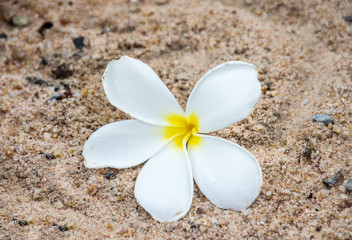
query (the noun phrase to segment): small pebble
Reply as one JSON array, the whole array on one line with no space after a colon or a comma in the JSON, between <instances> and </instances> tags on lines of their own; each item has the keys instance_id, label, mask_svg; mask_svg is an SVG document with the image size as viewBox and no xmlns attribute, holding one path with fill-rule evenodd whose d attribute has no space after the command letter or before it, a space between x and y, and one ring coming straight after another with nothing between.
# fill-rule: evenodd
<instances>
[{"instance_id":1,"label":"small pebble","mask_svg":"<svg viewBox=\"0 0 352 240\"><path fill-rule=\"evenodd\" d=\"M332 122L332 118L330 116L322 114L319 114L315 115L311 118L314 118L312 119L318 122L321 122L325 124L325 126L327 126Z\"/></svg>"},{"instance_id":2,"label":"small pebble","mask_svg":"<svg viewBox=\"0 0 352 240\"><path fill-rule=\"evenodd\" d=\"M63 63L52 70L53 76L56 79L64 79L70 77L72 75L72 71L67 67L65 63Z\"/></svg>"},{"instance_id":3,"label":"small pebble","mask_svg":"<svg viewBox=\"0 0 352 240\"><path fill-rule=\"evenodd\" d=\"M352 15L350 16L344 16L343 19L347 22L352 22Z\"/></svg>"},{"instance_id":4,"label":"small pebble","mask_svg":"<svg viewBox=\"0 0 352 240\"><path fill-rule=\"evenodd\" d=\"M73 230L77 228L77 226L75 222L73 221L69 221L66 226L68 226L66 227L70 230Z\"/></svg>"},{"instance_id":5,"label":"small pebble","mask_svg":"<svg viewBox=\"0 0 352 240\"><path fill-rule=\"evenodd\" d=\"M46 132L43 134L43 136L45 140L49 140L51 138L51 134Z\"/></svg>"},{"instance_id":6,"label":"small pebble","mask_svg":"<svg viewBox=\"0 0 352 240\"><path fill-rule=\"evenodd\" d=\"M341 131L342 132L340 127L339 126L335 124L334 126L333 124L333 132L334 132L339 135L340 133L341 135Z\"/></svg>"},{"instance_id":7,"label":"small pebble","mask_svg":"<svg viewBox=\"0 0 352 240\"><path fill-rule=\"evenodd\" d=\"M68 230L67 226L58 226L59 230L62 231L68 231Z\"/></svg>"},{"instance_id":8,"label":"small pebble","mask_svg":"<svg viewBox=\"0 0 352 240\"><path fill-rule=\"evenodd\" d=\"M111 171L107 173L106 172L105 177L106 179L110 179L114 174L114 173L115 172Z\"/></svg>"},{"instance_id":9,"label":"small pebble","mask_svg":"<svg viewBox=\"0 0 352 240\"><path fill-rule=\"evenodd\" d=\"M15 46L13 46L11 52L11 58L12 56L13 60L18 61L22 61L26 58L26 54L24 50Z\"/></svg>"},{"instance_id":10,"label":"small pebble","mask_svg":"<svg viewBox=\"0 0 352 240\"><path fill-rule=\"evenodd\" d=\"M9 148L5 150L5 156L8 158L12 158L14 155L14 151L11 149Z\"/></svg>"},{"instance_id":11,"label":"small pebble","mask_svg":"<svg viewBox=\"0 0 352 240\"><path fill-rule=\"evenodd\" d=\"M84 37L80 36L75 38L74 37L73 42L74 44L77 49L82 49L84 45Z\"/></svg>"},{"instance_id":12,"label":"small pebble","mask_svg":"<svg viewBox=\"0 0 352 240\"><path fill-rule=\"evenodd\" d=\"M28 17L20 14L17 14L13 16L12 15L11 22L13 26L23 27L27 25L28 25L29 20Z\"/></svg>"},{"instance_id":13,"label":"small pebble","mask_svg":"<svg viewBox=\"0 0 352 240\"><path fill-rule=\"evenodd\" d=\"M60 201L58 201L54 203L54 207L58 209L60 209L64 207L63 203Z\"/></svg>"},{"instance_id":14,"label":"small pebble","mask_svg":"<svg viewBox=\"0 0 352 240\"><path fill-rule=\"evenodd\" d=\"M36 188L35 188L33 192L33 199L36 200L40 200L42 198L40 189Z\"/></svg>"},{"instance_id":15,"label":"small pebble","mask_svg":"<svg viewBox=\"0 0 352 240\"><path fill-rule=\"evenodd\" d=\"M38 30L38 31L41 35L45 35L44 34L46 30L51 28L53 27L53 23L49 21L45 21L47 22L44 22Z\"/></svg>"},{"instance_id":16,"label":"small pebble","mask_svg":"<svg viewBox=\"0 0 352 240\"><path fill-rule=\"evenodd\" d=\"M267 91L266 94L267 95L271 97L275 97L277 94L277 92L275 91Z\"/></svg>"},{"instance_id":17,"label":"small pebble","mask_svg":"<svg viewBox=\"0 0 352 240\"><path fill-rule=\"evenodd\" d=\"M204 209L200 207L198 207L196 211L197 214L201 215L206 213Z\"/></svg>"},{"instance_id":18,"label":"small pebble","mask_svg":"<svg viewBox=\"0 0 352 240\"><path fill-rule=\"evenodd\" d=\"M55 150L53 154L54 158L60 158L64 156L63 152L60 150Z\"/></svg>"},{"instance_id":19,"label":"small pebble","mask_svg":"<svg viewBox=\"0 0 352 240\"><path fill-rule=\"evenodd\" d=\"M0 39L7 39L8 38L7 34L3 33L0 33Z\"/></svg>"},{"instance_id":20,"label":"small pebble","mask_svg":"<svg viewBox=\"0 0 352 240\"><path fill-rule=\"evenodd\" d=\"M346 184L346 191L348 192L352 192L352 177L351 180L350 178Z\"/></svg>"},{"instance_id":21,"label":"small pebble","mask_svg":"<svg viewBox=\"0 0 352 240\"><path fill-rule=\"evenodd\" d=\"M18 220L18 224L21 226L25 226L28 225L27 221L22 221Z\"/></svg>"}]
</instances>

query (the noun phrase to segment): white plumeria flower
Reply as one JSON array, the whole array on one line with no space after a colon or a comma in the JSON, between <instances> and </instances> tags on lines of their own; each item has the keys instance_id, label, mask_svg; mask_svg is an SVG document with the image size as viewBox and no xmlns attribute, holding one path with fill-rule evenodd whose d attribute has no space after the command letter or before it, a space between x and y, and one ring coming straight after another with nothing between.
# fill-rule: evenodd
<instances>
[{"instance_id":1,"label":"white plumeria flower","mask_svg":"<svg viewBox=\"0 0 352 240\"><path fill-rule=\"evenodd\" d=\"M205 74L196 85L189 97L185 112L180 106L171 93L152 69L141 61L123 55L119 60L112 60L106 68L103 78L103 86L108 99L114 106L137 119L135 120L126 120L108 124L102 127L92 134L85 144L83 153L86 160L85 165L89 168L125 168L135 166L149 159L139 173L134 190L135 196L140 205L158 221L174 221L185 215L190 208L193 195L193 178L202 192L215 206L227 209L242 210L248 207L259 194L262 183L262 175L260 165L254 156L245 149L234 143L220 138L201 134L215 131L229 126L247 117L260 96L261 86L258 80L256 68L250 64L238 61L229 61L214 68Z\"/></svg>"}]
</instances>

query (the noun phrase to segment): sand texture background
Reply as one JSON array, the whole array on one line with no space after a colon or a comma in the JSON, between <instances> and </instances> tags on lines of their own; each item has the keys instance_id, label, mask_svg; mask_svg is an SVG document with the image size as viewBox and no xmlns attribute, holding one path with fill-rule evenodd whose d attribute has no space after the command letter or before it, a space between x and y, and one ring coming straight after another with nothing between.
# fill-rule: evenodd
<instances>
[{"instance_id":1,"label":"sand texture background","mask_svg":"<svg viewBox=\"0 0 352 240\"><path fill-rule=\"evenodd\" d=\"M0 47L0 239L248 239L352 239L352 194L347 191L347 182L352 176L352 19L352 1L300 0L190 1L186 0L122 1L57 1L1 0ZM155 70L183 107L197 80L211 68L227 60L243 60L257 66L262 87L262 94L250 117L226 129L213 133L243 146L257 157L263 172L263 186L257 199L247 210L240 212L219 209L208 201L196 186L191 208L188 214L179 221L168 223L157 222L136 202L133 193L136 178L142 166L126 169L85 169L82 151L85 141L98 128L108 123L126 119L130 117L112 106L105 96L101 81L102 74L108 62L124 54L143 60ZM330 115L333 121L328 126L312 120L312 116L320 113ZM330 180L339 172L339 176L335 184L323 184L322 179ZM78 39L75 47L73 39L83 36L83 47Z\"/></svg>"}]
</instances>

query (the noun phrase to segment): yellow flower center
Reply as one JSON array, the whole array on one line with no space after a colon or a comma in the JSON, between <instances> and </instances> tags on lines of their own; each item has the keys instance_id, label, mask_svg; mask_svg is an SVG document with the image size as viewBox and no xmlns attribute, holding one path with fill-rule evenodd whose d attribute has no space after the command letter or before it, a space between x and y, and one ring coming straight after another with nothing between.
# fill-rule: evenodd
<instances>
[{"instance_id":1,"label":"yellow flower center","mask_svg":"<svg viewBox=\"0 0 352 240\"><path fill-rule=\"evenodd\" d=\"M199 144L201 140L202 139L194 134L198 134L198 128L199 126L197 117L193 114L192 114L187 118L182 116L176 115L172 115L167 118L168 122L173 126L166 127L165 130L165 135L167 139L174 137L173 141L176 147L183 149L183 141L186 141L187 145L190 146L194 146Z\"/></svg>"}]
</instances>

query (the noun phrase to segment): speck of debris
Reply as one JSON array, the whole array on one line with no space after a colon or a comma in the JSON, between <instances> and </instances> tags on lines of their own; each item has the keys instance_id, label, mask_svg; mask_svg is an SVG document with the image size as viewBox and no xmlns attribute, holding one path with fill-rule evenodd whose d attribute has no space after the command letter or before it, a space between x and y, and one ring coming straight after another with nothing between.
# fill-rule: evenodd
<instances>
[{"instance_id":1,"label":"speck of debris","mask_svg":"<svg viewBox=\"0 0 352 240\"><path fill-rule=\"evenodd\" d=\"M24 221L18 220L18 223L20 226L24 226L28 225L27 221Z\"/></svg>"},{"instance_id":2,"label":"speck of debris","mask_svg":"<svg viewBox=\"0 0 352 240\"><path fill-rule=\"evenodd\" d=\"M330 181L326 179L322 179L322 182L328 187L330 187L343 180L343 176L341 172L342 171L338 171L334 176L331 181Z\"/></svg>"},{"instance_id":3,"label":"speck of debris","mask_svg":"<svg viewBox=\"0 0 352 240\"><path fill-rule=\"evenodd\" d=\"M75 38L74 37L73 42L74 44L77 49L82 49L84 45L84 37L80 36Z\"/></svg>"},{"instance_id":4,"label":"speck of debris","mask_svg":"<svg viewBox=\"0 0 352 240\"><path fill-rule=\"evenodd\" d=\"M60 96L62 94L57 93L55 94L54 94L47 99L46 99L45 103L46 101L46 105L49 101L57 100Z\"/></svg>"},{"instance_id":5,"label":"speck of debris","mask_svg":"<svg viewBox=\"0 0 352 240\"><path fill-rule=\"evenodd\" d=\"M47 22L44 22L38 30L39 33L43 36L44 36L46 30L47 30L53 27L53 23L49 21L45 21Z\"/></svg>"},{"instance_id":6,"label":"speck of debris","mask_svg":"<svg viewBox=\"0 0 352 240\"><path fill-rule=\"evenodd\" d=\"M114 173L115 172L111 171L107 173L106 172L105 177L106 179L110 179L114 174Z\"/></svg>"},{"instance_id":7,"label":"speck of debris","mask_svg":"<svg viewBox=\"0 0 352 240\"><path fill-rule=\"evenodd\" d=\"M204 209L200 207L198 207L196 211L197 214L201 215L206 213Z\"/></svg>"},{"instance_id":8,"label":"speck of debris","mask_svg":"<svg viewBox=\"0 0 352 240\"><path fill-rule=\"evenodd\" d=\"M60 65L56 67L56 68L52 70L53 76L56 79L65 79L71 76L72 75L72 71L67 67L65 63L64 63Z\"/></svg>"},{"instance_id":9,"label":"speck of debris","mask_svg":"<svg viewBox=\"0 0 352 240\"><path fill-rule=\"evenodd\" d=\"M313 193L310 193L307 198L310 199L314 198L313 197Z\"/></svg>"},{"instance_id":10,"label":"speck of debris","mask_svg":"<svg viewBox=\"0 0 352 240\"><path fill-rule=\"evenodd\" d=\"M320 232L322 230L322 226L317 226L316 229L317 232Z\"/></svg>"},{"instance_id":11,"label":"speck of debris","mask_svg":"<svg viewBox=\"0 0 352 240\"><path fill-rule=\"evenodd\" d=\"M20 14L17 14L11 17L11 24L14 26L22 27L27 26L29 21L28 17Z\"/></svg>"},{"instance_id":12,"label":"speck of debris","mask_svg":"<svg viewBox=\"0 0 352 240\"><path fill-rule=\"evenodd\" d=\"M325 124L325 126L327 126L332 122L332 118L330 116L323 114L319 114L315 115L311 118L314 118L312 119L318 122L321 122Z\"/></svg>"},{"instance_id":13,"label":"speck of debris","mask_svg":"<svg viewBox=\"0 0 352 240\"><path fill-rule=\"evenodd\" d=\"M7 39L8 38L7 34L3 33L0 34L0 39Z\"/></svg>"},{"instance_id":14,"label":"speck of debris","mask_svg":"<svg viewBox=\"0 0 352 240\"><path fill-rule=\"evenodd\" d=\"M51 160L55 158L54 155L50 154L45 154L45 156L47 160Z\"/></svg>"},{"instance_id":15,"label":"speck of debris","mask_svg":"<svg viewBox=\"0 0 352 240\"><path fill-rule=\"evenodd\" d=\"M68 227L66 226L58 226L59 230L62 231L68 231Z\"/></svg>"},{"instance_id":16,"label":"speck of debris","mask_svg":"<svg viewBox=\"0 0 352 240\"><path fill-rule=\"evenodd\" d=\"M47 58L41 57L40 56L41 59L40 64L46 66L48 63L49 62L45 59Z\"/></svg>"},{"instance_id":17,"label":"speck of debris","mask_svg":"<svg viewBox=\"0 0 352 240\"><path fill-rule=\"evenodd\" d=\"M303 152L303 156L308 160L311 160L311 156L313 149L311 148L305 148Z\"/></svg>"},{"instance_id":18,"label":"speck of debris","mask_svg":"<svg viewBox=\"0 0 352 240\"><path fill-rule=\"evenodd\" d=\"M343 19L347 22L352 22L352 15L350 16L344 16Z\"/></svg>"},{"instance_id":19,"label":"speck of debris","mask_svg":"<svg viewBox=\"0 0 352 240\"><path fill-rule=\"evenodd\" d=\"M348 192L352 192L352 177L351 180L350 178L346 184L346 191Z\"/></svg>"},{"instance_id":20,"label":"speck of debris","mask_svg":"<svg viewBox=\"0 0 352 240\"><path fill-rule=\"evenodd\" d=\"M48 86L49 84L47 82L40 78L35 76L28 76L27 75L26 80L29 82L33 84L40 85L40 86L43 85Z\"/></svg>"}]
</instances>

